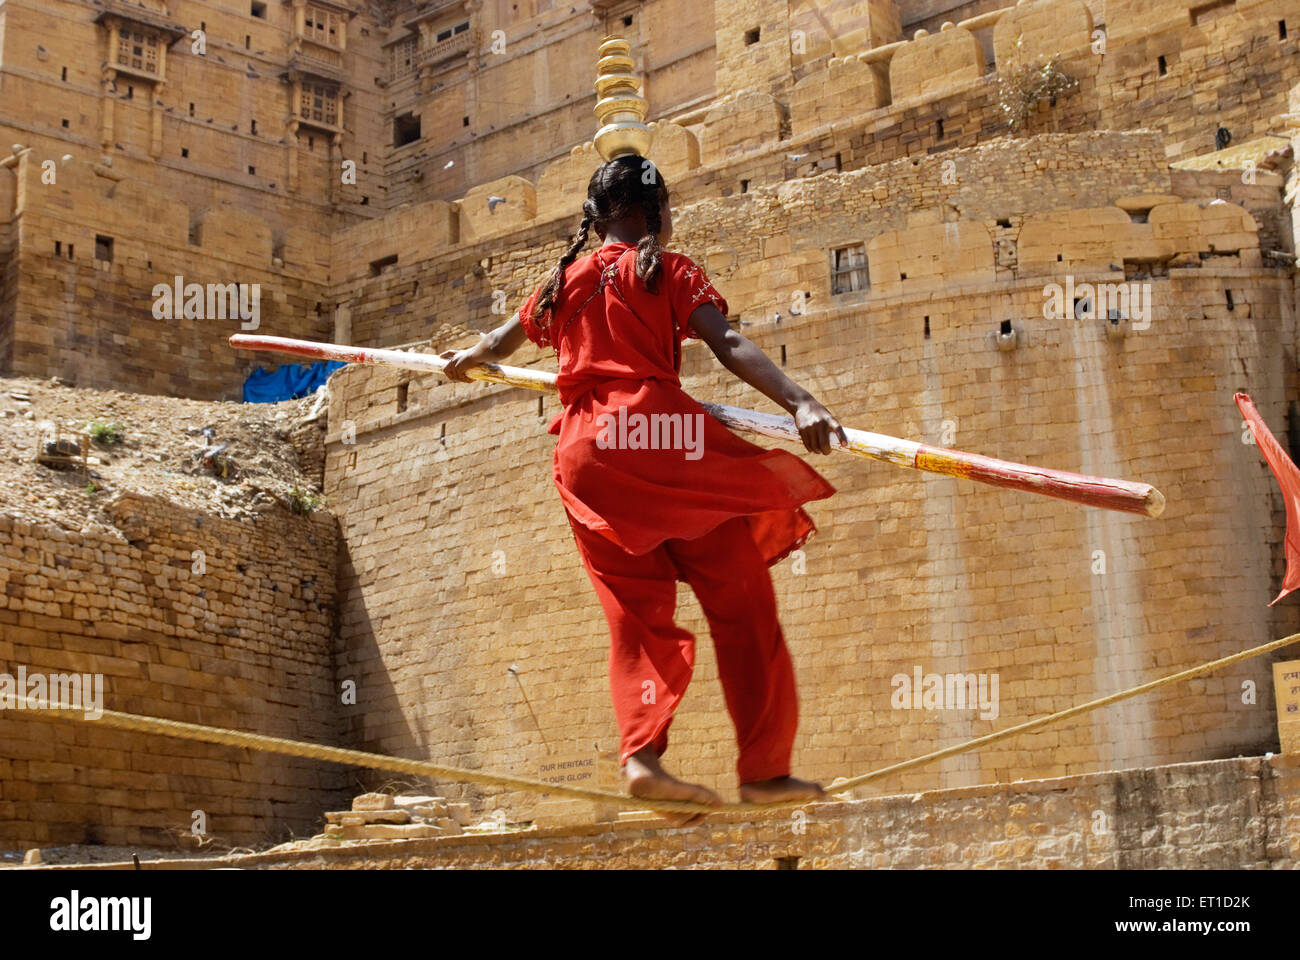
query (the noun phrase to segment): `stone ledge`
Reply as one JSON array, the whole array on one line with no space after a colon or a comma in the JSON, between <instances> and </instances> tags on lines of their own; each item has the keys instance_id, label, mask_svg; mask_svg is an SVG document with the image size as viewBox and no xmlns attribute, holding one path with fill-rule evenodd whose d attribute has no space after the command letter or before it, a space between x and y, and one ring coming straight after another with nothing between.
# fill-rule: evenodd
<instances>
[{"instance_id":1,"label":"stone ledge","mask_svg":"<svg viewBox=\"0 0 1300 960\"><path fill-rule=\"evenodd\" d=\"M392 841L378 840L336 847L203 859L141 861L141 869L245 869L540 866L553 867L765 867L789 856L805 860L814 868L905 867L1115 868L1139 863L1157 868L1288 867L1300 860L1300 835L1284 800L1299 789L1288 787L1267 812L1257 808L1259 782L1290 785L1300 767L1300 755L1272 755L1125 769L1067 777L982 785L814 804L799 810L777 809L768 814L722 813L694 827L655 826L644 820ZM132 863L103 863L84 866L58 865L14 869L135 869ZM1257 839L1260 830L1287 840L1271 844L1260 860ZM1090 836L1098 812L1115 821L1103 834ZM1152 821L1129 825L1124 816L1132 807ZM1135 805L1130 784L1139 779L1149 786ZM1251 809L1249 817L1232 814L1236 803ZM1160 836L1147 837L1152 824L1159 824Z\"/></svg>"}]
</instances>

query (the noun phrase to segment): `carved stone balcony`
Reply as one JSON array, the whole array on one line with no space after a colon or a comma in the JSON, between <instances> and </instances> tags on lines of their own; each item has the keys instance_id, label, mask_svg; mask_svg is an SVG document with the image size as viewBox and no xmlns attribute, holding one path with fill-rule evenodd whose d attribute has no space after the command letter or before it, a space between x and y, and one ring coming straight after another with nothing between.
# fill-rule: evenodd
<instances>
[{"instance_id":1,"label":"carved stone balcony","mask_svg":"<svg viewBox=\"0 0 1300 960\"><path fill-rule=\"evenodd\" d=\"M290 53L288 66L290 75L304 75L341 83L345 78L343 55L341 51L303 40Z\"/></svg>"},{"instance_id":2,"label":"carved stone balcony","mask_svg":"<svg viewBox=\"0 0 1300 960\"><path fill-rule=\"evenodd\" d=\"M419 66L434 66L450 60L459 55L464 55L470 48L470 32L466 31L418 52L415 59Z\"/></svg>"},{"instance_id":3,"label":"carved stone balcony","mask_svg":"<svg viewBox=\"0 0 1300 960\"><path fill-rule=\"evenodd\" d=\"M124 0L100 0L101 9L93 21L98 24L111 19L128 22L154 29L164 36L169 44L190 33L184 26L170 18L166 13L151 9L138 3L129 3Z\"/></svg>"}]
</instances>

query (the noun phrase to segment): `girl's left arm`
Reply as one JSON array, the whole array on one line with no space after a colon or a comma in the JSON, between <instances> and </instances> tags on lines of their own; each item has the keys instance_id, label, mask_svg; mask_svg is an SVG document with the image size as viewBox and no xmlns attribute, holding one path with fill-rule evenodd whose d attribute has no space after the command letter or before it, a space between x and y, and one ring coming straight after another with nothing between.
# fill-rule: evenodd
<instances>
[{"instance_id":1,"label":"girl's left arm","mask_svg":"<svg viewBox=\"0 0 1300 960\"><path fill-rule=\"evenodd\" d=\"M710 348L724 367L783 407L792 415L806 448L813 453L828 454L832 451L831 436L837 437L842 444L847 445L848 439L836 418L809 392L784 374L757 345L731 327L727 319L713 302L705 302L695 309L688 318L689 325Z\"/></svg>"},{"instance_id":2,"label":"girl's left arm","mask_svg":"<svg viewBox=\"0 0 1300 960\"><path fill-rule=\"evenodd\" d=\"M472 382L466 370L487 362L496 362L504 359L520 347L527 338L517 313L510 320L483 336L476 346L459 351L451 350L442 353L439 357L450 360L444 369L444 373L448 378L463 382Z\"/></svg>"}]
</instances>

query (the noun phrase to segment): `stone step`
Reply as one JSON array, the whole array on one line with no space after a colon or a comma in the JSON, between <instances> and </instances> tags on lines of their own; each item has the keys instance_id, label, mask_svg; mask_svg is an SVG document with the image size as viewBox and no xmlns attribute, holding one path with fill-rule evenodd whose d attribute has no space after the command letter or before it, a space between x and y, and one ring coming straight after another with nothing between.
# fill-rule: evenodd
<instances>
[{"instance_id":1,"label":"stone step","mask_svg":"<svg viewBox=\"0 0 1300 960\"><path fill-rule=\"evenodd\" d=\"M447 835L447 831L440 827L428 824L380 824L354 825L332 824L325 830L325 836L336 840L397 839L413 839L437 837Z\"/></svg>"},{"instance_id":2,"label":"stone step","mask_svg":"<svg viewBox=\"0 0 1300 960\"><path fill-rule=\"evenodd\" d=\"M405 810L353 810L328 812L324 815L327 822L348 825L358 825L384 823L389 824L406 824L411 822L411 815Z\"/></svg>"}]
</instances>

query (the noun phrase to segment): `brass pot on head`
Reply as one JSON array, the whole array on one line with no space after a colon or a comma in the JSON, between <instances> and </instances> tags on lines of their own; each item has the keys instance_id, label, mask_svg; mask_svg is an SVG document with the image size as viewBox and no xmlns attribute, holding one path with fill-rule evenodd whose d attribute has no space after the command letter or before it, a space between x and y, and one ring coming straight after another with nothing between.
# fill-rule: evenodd
<instances>
[{"instance_id":1,"label":"brass pot on head","mask_svg":"<svg viewBox=\"0 0 1300 960\"><path fill-rule=\"evenodd\" d=\"M593 138L596 149L606 162L623 155L632 154L645 157L650 148L653 133L645 123L649 103L640 95L640 79L633 73L634 62L630 55L630 45L625 39L608 36L600 45L595 90L598 98L594 111L601 126Z\"/></svg>"}]
</instances>

